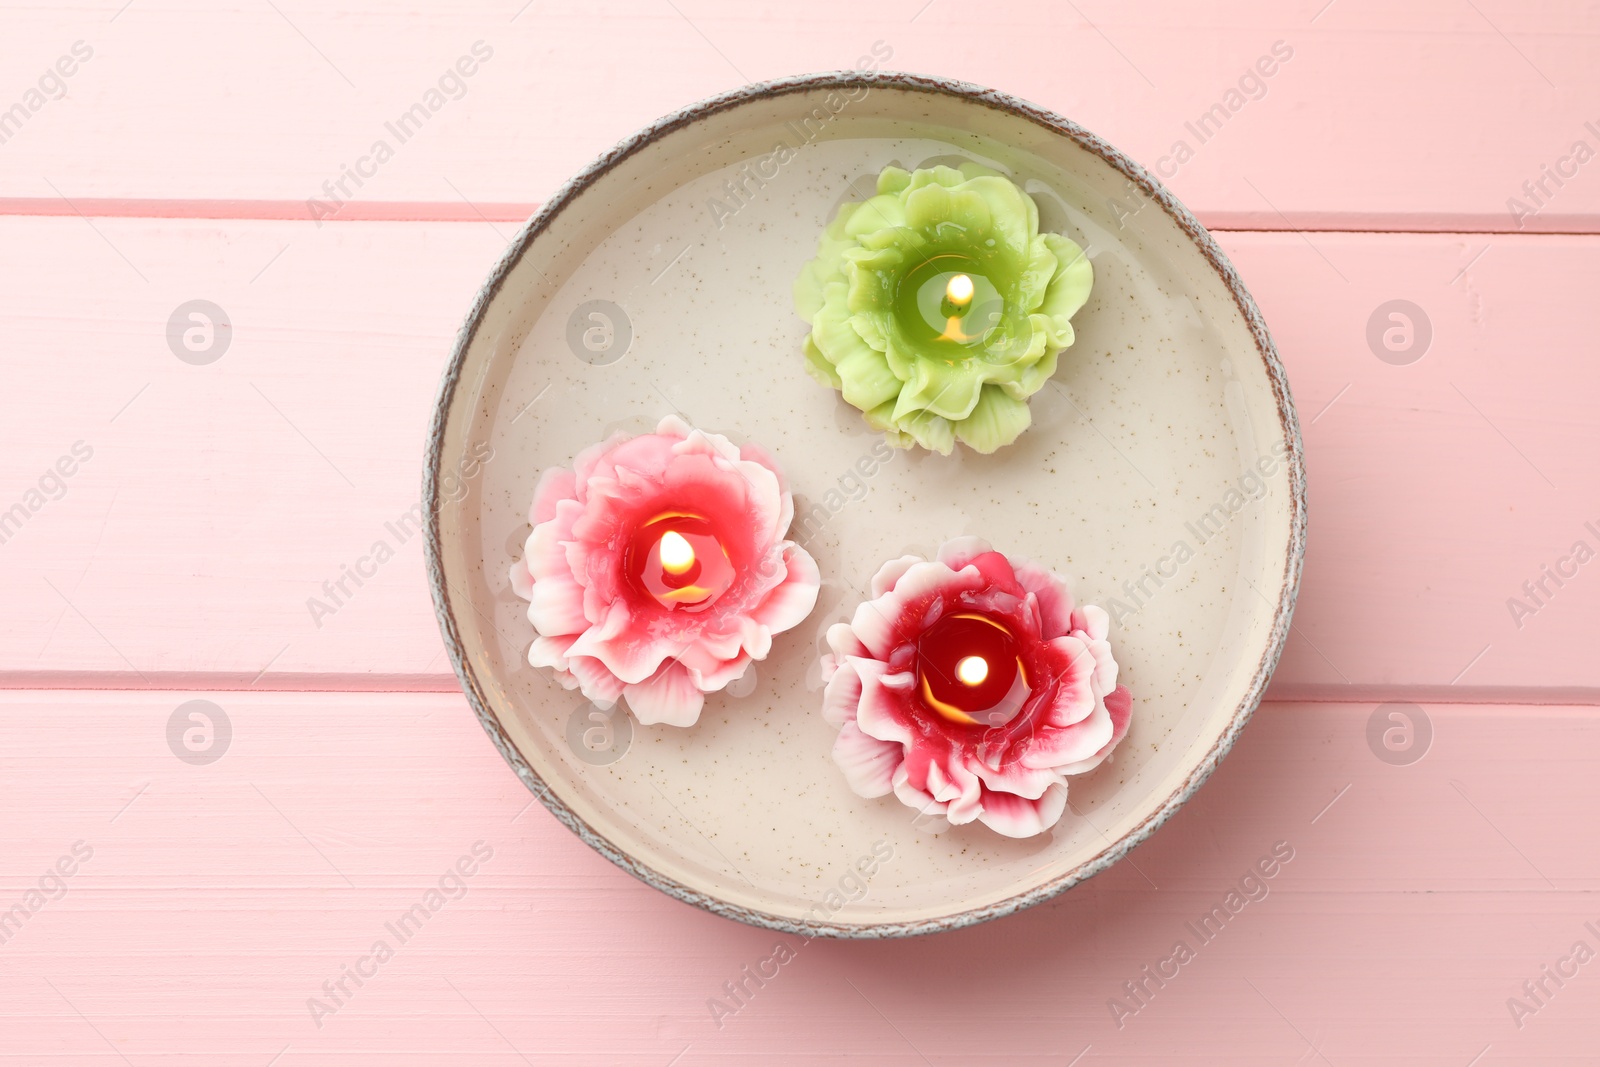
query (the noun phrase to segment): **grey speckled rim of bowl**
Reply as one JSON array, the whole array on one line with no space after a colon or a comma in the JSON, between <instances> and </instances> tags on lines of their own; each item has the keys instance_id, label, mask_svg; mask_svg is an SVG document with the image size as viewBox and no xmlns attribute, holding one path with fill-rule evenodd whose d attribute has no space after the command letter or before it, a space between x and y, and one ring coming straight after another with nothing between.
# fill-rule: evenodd
<instances>
[{"instance_id":1,"label":"grey speckled rim of bowl","mask_svg":"<svg viewBox=\"0 0 1600 1067\"><path fill-rule=\"evenodd\" d=\"M530 219L477 295L458 336L442 381L426 447L423 499L427 514L425 548L428 577L446 648L466 696L493 743L528 788L566 826L599 853L644 882L687 903L744 923L805 936L868 939L892 938L957 929L1017 912L1056 896L1117 862L1160 827L1208 778L1233 745L1259 703L1287 639L1300 579L1306 538L1306 479L1302 439L1286 376L1260 311L1230 262L1204 227L1144 168L1095 135L1063 117L1005 93L950 79L894 72L839 71L810 74L754 84L705 100L666 116L610 150L569 181ZM899 923L841 923L798 921L739 906L692 889L635 860L585 823L533 772L489 709L482 687L461 644L440 558L439 508L441 460L445 429L467 351L487 308L526 249L573 200L624 159L653 142L700 119L756 99L840 88L878 87L956 97L1025 119L1070 139L1116 168L1177 223L1224 281L1251 332L1270 381L1288 448L1291 524L1282 591L1274 615L1271 637L1244 697L1222 735L1186 779L1157 810L1101 854L1049 882L998 902L939 918Z\"/></svg>"}]
</instances>

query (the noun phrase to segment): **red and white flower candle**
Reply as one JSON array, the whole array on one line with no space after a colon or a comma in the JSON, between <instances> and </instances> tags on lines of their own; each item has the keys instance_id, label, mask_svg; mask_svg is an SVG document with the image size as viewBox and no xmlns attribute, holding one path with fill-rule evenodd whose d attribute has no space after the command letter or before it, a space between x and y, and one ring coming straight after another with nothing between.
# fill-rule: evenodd
<instances>
[{"instance_id":1,"label":"red and white flower candle","mask_svg":"<svg viewBox=\"0 0 1600 1067\"><path fill-rule=\"evenodd\" d=\"M529 602L528 616L538 633L528 655L532 666L550 668L563 685L606 707L623 698L639 723L690 726L698 720L707 693L718 692L770 653L773 634L795 627L813 609L821 582L817 566L805 549L783 538L793 518L793 500L776 462L755 445L734 446L726 437L694 430L671 415L652 434L616 436L579 454L572 467L545 470L535 490L525 554L511 569L512 589Z\"/></svg>"},{"instance_id":2,"label":"red and white flower candle","mask_svg":"<svg viewBox=\"0 0 1600 1067\"><path fill-rule=\"evenodd\" d=\"M909 555L885 564L872 580L872 598L858 606L851 622L836 624L827 632L831 653L824 657L824 717L839 729L832 753L855 793L870 798L892 793L914 810L959 825L977 821L1008 837L1026 838L1051 829L1067 807L1067 779L1097 767L1128 733L1132 696L1117 682L1118 668L1107 639L1109 618L1095 605L1075 606L1064 578L1027 560L1009 558L975 537L946 542L932 561Z\"/></svg>"}]
</instances>

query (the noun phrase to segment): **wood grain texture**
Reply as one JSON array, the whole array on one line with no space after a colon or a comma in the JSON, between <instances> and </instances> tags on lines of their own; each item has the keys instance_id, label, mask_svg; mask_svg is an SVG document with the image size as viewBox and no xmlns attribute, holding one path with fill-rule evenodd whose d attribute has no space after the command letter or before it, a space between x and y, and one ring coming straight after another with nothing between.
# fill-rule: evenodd
<instances>
[{"instance_id":1,"label":"wood grain texture","mask_svg":"<svg viewBox=\"0 0 1600 1067\"><path fill-rule=\"evenodd\" d=\"M420 446L441 366L470 297L508 236L503 225L365 224L318 229L292 223L11 218L0 223L3 245L32 259L0 295L0 317L12 342L0 355L18 398L0 430L0 511L17 501L79 440L95 454L0 547L0 585L17 623L0 634L0 677L13 686L76 684L79 673L115 672L112 685L451 689L414 539L391 533L419 495ZM1600 601L1600 572L1586 567L1515 617L1508 605L1582 539L1598 549L1600 431L1590 413L1600 394L1585 296L1600 282L1600 239L1585 237L1224 233L1220 238L1261 303L1287 365L1305 429L1311 484L1311 538L1296 628L1273 689L1279 696L1366 700L1404 691L1435 698L1589 700L1600 687L1600 664L1586 653ZM216 364L191 367L166 348L166 321L177 305L196 296L216 301L234 320L231 347ZM1367 343L1368 318L1389 299L1413 300L1431 323L1432 343L1420 361L1401 367L1380 361ZM398 551L337 615L315 619L306 601L381 538ZM1137 464L1144 442L1107 412L1117 446Z\"/></svg>"},{"instance_id":2,"label":"wood grain texture","mask_svg":"<svg viewBox=\"0 0 1600 1067\"><path fill-rule=\"evenodd\" d=\"M107 2L68 11L8 3L0 60L12 72L0 108L11 106L78 40L94 51L56 99L41 100L0 152L7 197L252 198L304 202L386 138L396 154L350 191L358 201L529 201L541 199L596 155L663 113L745 81L854 65L878 40L893 51L888 68L939 73L1006 90L1073 118L1152 167L1212 226L1593 231L1600 213L1600 176L1578 165L1535 206L1521 190L1568 155L1578 139L1600 150L1599 74L1591 60L1600 14L1571 0L1530 8L1503 0L1388 4L1373 0L1231 0L1203 5L988 5L979 23L949 0L903 0L866 7L838 0L809 4L630 1L607 5L488 0L459 3L135 3ZM480 39L494 54L403 143L386 130ZM1280 40L1293 55L1261 81L1240 83ZM1515 219L1506 202L1520 195L1537 213Z\"/></svg>"},{"instance_id":3,"label":"wood grain texture","mask_svg":"<svg viewBox=\"0 0 1600 1067\"><path fill-rule=\"evenodd\" d=\"M644 887L597 857L538 807L491 749L459 695L11 693L0 696L0 799L10 831L0 899L8 907L80 839L94 855L0 947L0 1053L19 1063L263 1065L288 1046L279 1063L668 1064L765 1063L1065 1063L1091 1045L1082 1063L1410 1063L1460 1066L1491 1045L1481 1063L1582 1063L1600 1003L1600 974L1585 966L1518 1027L1505 1003L1580 940L1598 947L1600 862L1551 811L1594 811L1600 790L1589 768L1600 755L1600 722L1591 708L1426 707L1435 737L1421 762L1392 767L1367 748L1368 706L1267 704L1207 788L1126 862L1049 904L1006 920L938 937L889 944L801 942L711 917ZM224 756L206 767L183 764L166 748L165 725L176 704L203 695L223 705L234 733ZM480 840L494 852L404 945L386 928ZM1190 931L1280 841L1294 854L1208 943ZM395 955L317 1027L306 1003L382 939ZM708 1002L782 940L795 956L718 1027ZM1141 1005L1122 989L1182 939L1195 955Z\"/></svg>"}]
</instances>

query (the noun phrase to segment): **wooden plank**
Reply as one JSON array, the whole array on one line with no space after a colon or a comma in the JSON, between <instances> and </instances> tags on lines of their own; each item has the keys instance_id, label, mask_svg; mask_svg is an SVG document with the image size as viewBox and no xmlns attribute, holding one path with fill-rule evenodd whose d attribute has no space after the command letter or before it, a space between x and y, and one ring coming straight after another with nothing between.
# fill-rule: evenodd
<instances>
[{"instance_id":1,"label":"wooden plank","mask_svg":"<svg viewBox=\"0 0 1600 1067\"><path fill-rule=\"evenodd\" d=\"M1311 534L1296 629L1276 680L1280 696L1307 694L1365 699L1403 685L1438 700L1453 692L1525 686L1592 700L1599 676L1584 664L1600 610L1600 571L1579 566L1573 558L1577 542L1600 551L1600 475L1588 460L1600 447L1600 424L1593 415L1600 377L1575 320L1583 315L1569 294L1600 281L1600 247L1587 237L1308 235L1225 235L1222 240L1260 302L1288 368L1307 444ZM1420 307L1410 353L1387 353L1380 339L1392 300ZM1422 319L1432 328L1430 345L1415 362L1395 364L1422 351ZM1576 573L1549 581L1545 566ZM1368 335L1376 318L1380 337L1376 350Z\"/></svg>"},{"instance_id":2,"label":"wooden plank","mask_svg":"<svg viewBox=\"0 0 1600 1067\"><path fill-rule=\"evenodd\" d=\"M421 442L438 376L464 309L501 248L505 230L485 224L367 224L317 230L282 222L5 219L0 241L30 263L0 295L10 401L0 437L0 511L21 500L78 441L94 452L0 547L0 586L14 621L0 636L0 678L10 685L452 689L422 577L420 543L387 532L418 496ZM1600 573L1586 566L1559 588L1542 576L1581 539L1600 549L1600 484L1589 458L1600 452L1600 377L1587 342L1589 292L1600 282L1600 241L1582 237L1224 234L1221 238L1260 300L1283 353L1302 414L1310 464L1312 535L1297 626L1275 684L1279 696L1367 699L1394 692L1488 700L1512 691L1548 700L1588 700L1600 684L1600 665L1587 653L1600 603ZM178 305L195 297L215 301L235 323L229 351L207 367L181 363L166 346L166 322ZM1366 341L1368 319L1391 298L1422 306L1434 335L1425 357L1405 367L1380 361ZM380 537L395 541L396 556L335 617L314 619L306 601ZM1521 587L1544 581L1537 606ZM1537 609L1512 617L1509 597ZM1138 462L1139 439L1117 442Z\"/></svg>"},{"instance_id":3,"label":"wooden plank","mask_svg":"<svg viewBox=\"0 0 1600 1067\"><path fill-rule=\"evenodd\" d=\"M0 949L0 1053L19 1063L79 1064L182 1062L359 1064L672 1062L683 1064L986 1062L1063 1064L1091 1045L1082 1063L1405 1063L1461 1066L1486 1049L1480 1063L1581 1063L1591 1050L1600 986L1587 964L1516 1024L1506 1002L1583 940L1595 949L1600 862L1551 811L1592 811L1599 802L1600 715L1594 708L1431 706L1432 747L1408 767L1381 762L1367 746L1368 706L1268 704L1199 796L1125 862L1051 903L1010 919L943 936L882 944L789 941L796 956L718 1027L707 1002L771 952L780 937L709 916L652 891L601 860L536 805L500 760L457 695L13 692L0 695L0 803L9 831L0 898L9 905L81 839L94 854ZM495 850L468 887L317 1027L307 1005L458 857L480 839ZM234 729L226 754L205 767L182 763L168 750L163 728L175 704L202 695L222 703ZM1295 852L1265 890L1204 943L1189 930L1280 840ZM1182 940L1195 956L1138 1003L1123 989Z\"/></svg>"},{"instance_id":4,"label":"wooden plank","mask_svg":"<svg viewBox=\"0 0 1600 1067\"><path fill-rule=\"evenodd\" d=\"M1396 6L1371 0L1122 5L1103 3L986 9L981 20L945 1L903 0L869 9L840 0L808 4L628 1L596 10L512 0L409 4L104 3L71 11L8 3L0 59L13 76L0 91L0 109L25 105L0 154L1 193L10 198L255 199L302 206L386 140L395 154L345 190L356 202L535 203L609 146L671 109L752 80L853 65L882 41L888 68L933 71L1006 90L1072 117L1155 169L1213 226L1593 231L1600 216L1600 178L1569 158L1576 140L1600 150L1592 44L1600 14L1572 0L1533 8L1503 0L1464 5L1442 0ZM426 95L479 40L493 55L430 102ZM68 77L28 97L79 40L94 54ZM430 107L425 125L402 141L386 127L418 102ZM1536 211L1518 218L1507 204L1515 197ZM1545 176L1547 166L1568 172L1558 186ZM1525 194L1522 183L1543 181L1543 193Z\"/></svg>"}]
</instances>

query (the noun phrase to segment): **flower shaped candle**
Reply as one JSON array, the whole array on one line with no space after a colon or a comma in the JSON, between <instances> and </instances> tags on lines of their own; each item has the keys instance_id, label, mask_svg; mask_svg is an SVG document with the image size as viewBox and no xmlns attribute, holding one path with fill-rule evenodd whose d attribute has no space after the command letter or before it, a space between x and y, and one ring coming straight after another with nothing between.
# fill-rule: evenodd
<instances>
[{"instance_id":1,"label":"flower shaped candle","mask_svg":"<svg viewBox=\"0 0 1600 1067\"><path fill-rule=\"evenodd\" d=\"M893 792L904 804L957 825L978 821L1007 837L1024 838L1051 829L1066 807L1066 778L1096 768L1127 734L1132 697L1117 681L1118 668L1107 641L1108 615L1097 606L1076 607L1062 577L1026 561L1010 559L975 537L946 542L933 562L909 555L883 565L872 581L873 599L858 606L851 623L837 623L827 632L831 653L824 657L824 717L839 728L832 755L855 792L870 799Z\"/></svg>"},{"instance_id":2,"label":"flower shaped candle","mask_svg":"<svg viewBox=\"0 0 1600 1067\"><path fill-rule=\"evenodd\" d=\"M524 559L511 566L511 588L529 602L528 616L538 633L528 654L531 665L551 668L562 684L607 707L623 696L638 722L690 726L698 720L706 693L720 690L769 653L773 634L794 627L812 611L821 582L817 566L806 550L783 538L793 518L793 500L774 461L754 445L734 446L726 437L695 431L671 415L651 434L615 437L580 454L572 467L545 470L535 490Z\"/></svg>"},{"instance_id":3,"label":"flower shaped candle","mask_svg":"<svg viewBox=\"0 0 1600 1067\"><path fill-rule=\"evenodd\" d=\"M901 448L916 444L949 455L957 439L983 454L1013 442L1030 423L1028 400L1054 374L1059 353L1075 340L1070 320L1089 297L1094 273L1084 250L1065 236L1039 232L1037 205L1021 188L1002 176L970 162L957 169L941 166L909 172L892 166L881 171L873 198L843 205L819 241L817 257L807 265L793 287L797 309L813 326L804 349L812 376L835 389Z\"/></svg>"}]
</instances>

